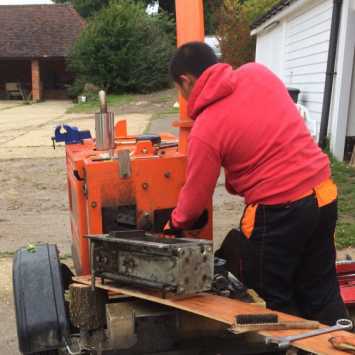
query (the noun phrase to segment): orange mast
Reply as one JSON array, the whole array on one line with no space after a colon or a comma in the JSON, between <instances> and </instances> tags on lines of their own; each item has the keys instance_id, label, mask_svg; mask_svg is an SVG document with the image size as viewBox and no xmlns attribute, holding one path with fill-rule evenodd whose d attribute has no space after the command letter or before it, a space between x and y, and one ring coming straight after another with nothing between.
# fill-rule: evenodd
<instances>
[{"instance_id":1,"label":"orange mast","mask_svg":"<svg viewBox=\"0 0 355 355\"><path fill-rule=\"evenodd\" d=\"M179 47L183 44L192 41L200 41L204 42L204 23L203 0L175 0L176 8L176 16L177 38L177 46ZM185 155L187 152L187 139L192 126L192 121L187 114L187 105L185 100L181 97L179 97L180 109L180 120L178 124L180 129L179 140L179 151Z\"/></svg>"}]
</instances>

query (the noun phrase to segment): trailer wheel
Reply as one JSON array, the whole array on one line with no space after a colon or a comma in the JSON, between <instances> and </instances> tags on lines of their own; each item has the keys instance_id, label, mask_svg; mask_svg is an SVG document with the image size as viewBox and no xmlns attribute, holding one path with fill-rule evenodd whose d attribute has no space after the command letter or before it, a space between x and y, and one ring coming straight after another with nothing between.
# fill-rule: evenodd
<instances>
[{"instance_id":1,"label":"trailer wheel","mask_svg":"<svg viewBox=\"0 0 355 355\"><path fill-rule=\"evenodd\" d=\"M70 282L71 277L66 267L62 267L59 260L58 251L55 245L43 244L45 245L37 245L34 250L29 250L22 248L17 251L14 259L13 268L13 285L16 315L17 331L20 351L24 354L49 355L58 355L58 350L64 347L66 342L70 337L70 326L65 306L64 293L64 282Z\"/></svg>"}]
</instances>

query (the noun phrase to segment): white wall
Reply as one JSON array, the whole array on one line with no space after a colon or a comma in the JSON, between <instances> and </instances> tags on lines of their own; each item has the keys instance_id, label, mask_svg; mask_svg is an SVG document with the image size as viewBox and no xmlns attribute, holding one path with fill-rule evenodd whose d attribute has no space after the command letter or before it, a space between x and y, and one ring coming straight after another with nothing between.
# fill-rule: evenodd
<instances>
[{"instance_id":1,"label":"white wall","mask_svg":"<svg viewBox=\"0 0 355 355\"><path fill-rule=\"evenodd\" d=\"M284 76L285 83L289 86L296 87L301 90L301 103L305 105L308 109L312 118L316 120L319 128L322 110L323 95L325 82L330 33L333 3L331 0L313 1L313 2L304 7L287 19L287 27L284 46L285 47Z\"/></svg>"},{"instance_id":2,"label":"white wall","mask_svg":"<svg viewBox=\"0 0 355 355\"><path fill-rule=\"evenodd\" d=\"M352 80L350 94L349 106L349 110L347 128L347 135L350 136L355 136L355 59L354 57L353 64ZM355 47L354 50L355 52Z\"/></svg>"},{"instance_id":3,"label":"white wall","mask_svg":"<svg viewBox=\"0 0 355 355\"><path fill-rule=\"evenodd\" d=\"M355 7L354 0L344 0L343 3L338 45L337 54L336 70L337 74L335 80L333 90L333 100L334 104L331 113L331 122L330 137L331 149L337 159L343 159L346 135L352 133L352 123L348 123L348 119L351 114L350 111L351 101L355 99L351 97L352 77L354 59L355 43Z\"/></svg>"},{"instance_id":4,"label":"white wall","mask_svg":"<svg viewBox=\"0 0 355 355\"><path fill-rule=\"evenodd\" d=\"M300 102L308 108L312 120L316 120L317 129L319 129L322 109L322 104L330 34L333 0L324 0L300 1L295 3L300 5L285 16L279 19L279 25L270 31L264 30L257 34L256 61L264 64L272 70L284 81L287 86L299 88L301 92Z\"/></svg>"},{"instance_id":5,"label":"white wall","mask_svg":"<svg viewBox=\"0 0 355 355\"><path fill-rule=\"evenodd\" d=\"M283 79L286 85L300 88L302 93L301 101L309 110L312 118L317 120L319 129L321 116L325 81L333 5L333 0L298 0L254 31L257 35L257 47L256 60L268 66ZM336 65L333 87L333 91L329 124L329 131L331 150L338 159L343 160L345 141L347 135L355 136L355 7L355 0L343 0L341 19L338 42ZM279 23L277 27L268 32L262 30L277 20Z\"/></svg>"},{"instance_id":6,"label":"white wall","mask_svg":"<svg viewBox=\"0 0 355 355\"><path fill-rule=\"evenodd\" d=\"M257 36L256 49L256 62L261 63L267 66L276 74L283 79L282 65L283 55L283 31L284 23L280 23L277 27L268 31L264 31L259 35Z\"/></svg>"}]
</instances>

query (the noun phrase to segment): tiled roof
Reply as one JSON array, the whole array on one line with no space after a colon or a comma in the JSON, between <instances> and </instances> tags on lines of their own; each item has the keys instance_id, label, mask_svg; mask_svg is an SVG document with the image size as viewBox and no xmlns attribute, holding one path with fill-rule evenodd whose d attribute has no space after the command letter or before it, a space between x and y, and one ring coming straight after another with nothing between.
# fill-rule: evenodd
<instances>
[{"instance_id":1,"label":"tiled roof","mask_svg":"<svg viewBox=\"0 0 355 355\"><path fill-rule=\"evenodd\" d=\"M0 6L0 59L7 58L30 58L53 57L66 57L69 51L85 24L85 22L71 5L18 5L8 6L4 5Z\"/></svg>"}]
</instances>

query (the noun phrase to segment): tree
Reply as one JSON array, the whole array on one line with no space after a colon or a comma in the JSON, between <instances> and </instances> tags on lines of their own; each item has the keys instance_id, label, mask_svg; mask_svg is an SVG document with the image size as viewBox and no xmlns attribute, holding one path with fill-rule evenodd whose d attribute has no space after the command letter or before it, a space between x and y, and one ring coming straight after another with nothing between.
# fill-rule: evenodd
<instances>
[{"instance_id":1,"label":"tree","mask_svg":"<svg viewBox=\"0 0 355 355\"><path fill-rule=\"evenodd\" d=\"M250 28L241 4L239 0L224 0L224 1L218 12L218 25L217 34L222 54L222 61L230 64L236 68L249 61L253 54L253 43L250 37Z\"/></svg>"},{"instance_id":2,"label":"tree","mask_svg":"<svg viewBox=\"0 0 355 355\"><path fill-rule=\"evenodd\" d=\"M223 3L217 11L217 37L218 37L222 53L222 60L230 64L236 68L250 61L254 60L255 54L255 38L250 37L251 28L251 24L258 18L271 8L279 0L223 0Z\"/></svg>"},{"instance_id":3,"label":"tree","mask_svg":"<svg viewBox=\"0 0 355 355\"><path fill-rule=\"evenodd\" d=\"M109 5L110 0L53 0L57 3L71 3L78 12L83 18L87 18L95 15L99 11ZM213 34L216 29L216 20L214 15L215 11L221 4L223 0L204 0L205 9L204 7L206 34ZM167 14L173 18L175 18L175 0L159 0L159 11ZM155 3L157 0L125 0L128 1L133 1L136 3L141 3L147 6Z\"/></svg>"},{"instance_id":4,"label":"tree","mask_svg":"<svg viewBox=\"0 0 355 355\"><path fill-rule=\"evenodd\" d=\"M71 3L73 6L83 18L87 18L94 15L103 8L107 6L108 5L110 0L54 0L56 4L57 3Z\"/></svg>"},{"instance_id":5,"label":"tree","mask_svg":"<svg viewBox=\"0 0 355 355\"><path fill-rule=\"evenodd\" d=\"M103 8L107 6L109 4L109 0L72 0L74 8L75 8L82 17L86 18L94 15Z\"/></svg>"},{"instance_id":6,"label":"tree","mask_svg":"<svg viewBox=\"0 0 355 355\"><path fill-rule=\"evenodd\" d=\"M174 46L172 25L165 15L149 16L145 11L145 7L140 3L124 0L116 0L103 9L89 21L73 48L69 61L71 70L76 74L81 83L88 82L112 92L147 92L165 87L169 84L168 65Z\"/></svg>"},{"instance_id":7,"label":"tree","mask_svg":"<svg viewBox=\"0 0 355 355\"><path fill-rule=\"evenodd\" d=\"M245 0L243 4L243 10L245 14L246 18L250 25L257 19L267 12L271 7L275 5L280 0Z\"/></svg>"}]
</instances>

